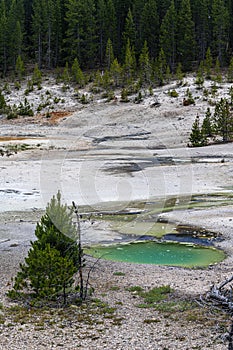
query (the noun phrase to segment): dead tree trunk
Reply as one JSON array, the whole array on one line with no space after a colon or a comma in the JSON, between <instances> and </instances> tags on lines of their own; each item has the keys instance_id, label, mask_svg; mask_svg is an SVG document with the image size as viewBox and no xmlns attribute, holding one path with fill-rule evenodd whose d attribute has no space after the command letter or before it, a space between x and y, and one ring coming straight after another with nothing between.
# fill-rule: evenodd
<instances>
[{"instance_id":1,"label":"dead tree trunk","mask_svg":"<svg viewBox=\"0 0 233 350\"><path fill-rule=\"evenodd\" d=\"M233 318L231 324L231 325L229 333L229 338L228 336L229 342L228 350L233 350Z\"/></svg>"},{"instance_id":2,"label":"dead tree trunk","mask_svg":"<svg viewBox=\"0 0 233 350\"><path fill-rule=\"evenodd\" d=\"M231 285L229 285L233 280L233 276L230 277L230 278L224 281L218 286L212 286L207 296L208 299L212 299L215 301L225 309L233 316L233 293L233 289ZM232 317L231 321L231 325L229 331L227 339L228 339L228 350L233 350L233 317Z\"/></svg>"},{"instance_id":3,"label":"dead tree trunk","mask_svg":"<svg viewBox=\"0 0 233 350\"><path fill-rule=\"evenodd\" d=\"M80 299L83 300L84 298L84 290L83 271L83 254L81 238L81 231L80 220L80 216L78 210L78 208L74 202L72 202L74 210L76 215L77 220L77 224L78 242L78 258L79 268L80 286Z\"/></svg>"}]
</instances>

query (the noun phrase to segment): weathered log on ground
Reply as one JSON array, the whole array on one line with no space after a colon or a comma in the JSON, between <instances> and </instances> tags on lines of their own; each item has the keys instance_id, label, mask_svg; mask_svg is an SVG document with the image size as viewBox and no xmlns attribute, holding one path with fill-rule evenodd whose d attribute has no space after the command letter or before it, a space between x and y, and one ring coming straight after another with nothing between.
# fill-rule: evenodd
<instances>
[{"instance_id":1,"label":"weathered log on ground","mask_svg":"<svg viewBox=\"0 0 233 350\"><path fill-rule=\"evenodd\" d=\"M207 298L209 299L213 299L216 301L225 308L227 308L231 313L233 310L233 292L232 287L230 284L229 288L225 288L227 285L233 281L233 276L230 277L230 278L224 281L218 286L215 285L211 287L210 291L207 294Z\"/></svg>"}]
</instances>

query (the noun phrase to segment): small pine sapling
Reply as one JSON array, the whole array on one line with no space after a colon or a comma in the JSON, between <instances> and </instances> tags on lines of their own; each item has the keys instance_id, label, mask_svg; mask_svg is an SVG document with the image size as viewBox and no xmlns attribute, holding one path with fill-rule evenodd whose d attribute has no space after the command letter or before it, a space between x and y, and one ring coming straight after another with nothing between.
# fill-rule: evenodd
<instances>
[{"instance_id":1,"label":"small pine sapling","mask_svg":"<svg viewBox=\"0 0 233 350\"><path fill-rule=\"evenodd\" d=\"M192 126L192 128L189 139L192 147L198 147L206 145L206 137L203 136L202 131L200 127L200 125L199 116L197 115L194 122Z\"/></svg>"}]
</instances>

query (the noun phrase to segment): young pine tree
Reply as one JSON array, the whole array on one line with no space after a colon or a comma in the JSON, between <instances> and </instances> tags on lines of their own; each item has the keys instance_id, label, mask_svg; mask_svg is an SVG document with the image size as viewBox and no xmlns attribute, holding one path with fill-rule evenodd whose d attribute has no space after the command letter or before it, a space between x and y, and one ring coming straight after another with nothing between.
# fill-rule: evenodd
<instances>
[{"instance_id":1,"label":"young pine tree","mask_svg":"<svg viewBox=\"0 0 233 350\"><path fill-rule=\"evenodd\" d=\"M37 240L31 243L31 247L29 250L28 255L25 259L24 263L20 264L20 269L14 281L13 290L9 292L9 296L14 297L20 295L24 295L20 291L25 291L29 292L30 296L39 299L55 299L59 296L63 296L63 302L66 303L67 295L67 289L72 287L74 281L73 278L74 274L78 272L80 263L80 250L77 243L77 232L76 227L72 221L73 211L65 205L61 203L61 195L59 191L56 196L53 196L50 202L47 206L45 215L41 219L36 228L35 233Z\"/></svg>"},{"instance_id":2,"label":"young pine tree","mask_svg":"<svg viewBox=\"0 0 233 350\"><path fill-rule=\"evenodd\" d=\"M211 115L210 108L208 107L204 118L203 121L201 129L202 133L203 136L206 137L212 137L213 135L213 128L211 120Z\"/></svg>"},{"instance_id":3,"label":"young pine tree","mask_svg":"<svg viewBox=\"0 0 233 350\"><path fill-rule=\"evenodd\" d=\"M230 141L231 138L233 133L233 117L232 112L231 112L229 107L229 103L225 98L221 98L221 99L216 105L214 114L213 118L214 122L214 128L216 133L222 137L222 142L226 142Z\"/></svg>"},{"instance_id":4,"label":"young pine tree","mask_svg":"<svg viewBox=\"0 0 233 350\"><path fill-rule=\"evenodd\" d=\"M84 75L81 69L77 58L75 58L72 66L71 69L73 80L81 87L83 87L85 83L85 80Z\"/></svg>"},{"instance_id":5,"label":"young pine tree","mask_svg":"<svg viewBox=\"0 0 233 350\"><path fill-rule=\"evenodd\" d=\"M147 41L145 41L139 58L140 70L140 75L142 83L149 84L151 81L151 69L152 69L150 60L149 56L149 52L147 44Z\"/></svg>"},{"instance_id":6,"label":"young pine tree","mask_svg":"<svg viewBox=\"0 0 233 350\"><path fill-rule=\"evenodd\" d=\"M230 84L231 83L233 82L233 57L231 57L230 63L228 68L227 75L227 80Z\"/></svg>"},{"instance_id":7,"label":"young pine tree","mask_svg":"<svg viewBox=\"0 0 233 350\"><path fill-rule=\"evenodd\" d=\"M200 126L199 116L197 115L195 120L192 126L192 128L189 139L191 143L192 147L197 147L204 146L206 143L206 139L203 135Z\"/></svg>"},{"instance_id":8,"label":"young pine tree","mask_svg":"<svg viewBox=\"0 0 233 350\"><path fill-rule=\"evenodd\" d=\"M204 65L206 77L207 79L211 79L211 75L213 64L213 60L210 48L208 48L206 54L205 60L204 61Z\"/></svg>"},{"instance_id":9,"label":"young pine tree","mask_svg":"<svg viewBox=\"0 0 233 350\"><path fill-rule=\"evenodd\" d=\"M17 76L19 80L21 80L23 76L25 71L24 64L24 63L20 55L17 58L15 68L16 77Z\"/></svg>"}]
</instances>

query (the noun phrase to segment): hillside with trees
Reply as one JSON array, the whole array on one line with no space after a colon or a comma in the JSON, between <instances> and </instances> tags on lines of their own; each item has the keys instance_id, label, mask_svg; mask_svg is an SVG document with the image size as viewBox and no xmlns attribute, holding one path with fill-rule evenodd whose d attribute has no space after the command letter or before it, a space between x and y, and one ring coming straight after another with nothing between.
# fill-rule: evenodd
<instances>
[{"instance_id":1,"label":"hillside with trees","mask_svg":"<svg viewBox=\"0 0 233 350\"><path fill-rule=\"evenodd\" d=\"M38 64L39 69L52 69L65 66L66 62L71 66L77 60L82 70L111 68L116 74L119 69L124 69L127 78L131 78L135 71L141 67L146 79L153 83L161 83L160 75L164 70L174 73L180 63L183 71L187 71L198 68L201 63L206 57L207 52L211 53L213 64L217 59L221 67L229 66L233 45L233 25L232 16L233 6L232 1L214 0L119 0L7 0L0 0L0 72L2 77L11 72L15 72L20 58L25 66Z\"/></svg>"}]
</instances>

